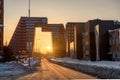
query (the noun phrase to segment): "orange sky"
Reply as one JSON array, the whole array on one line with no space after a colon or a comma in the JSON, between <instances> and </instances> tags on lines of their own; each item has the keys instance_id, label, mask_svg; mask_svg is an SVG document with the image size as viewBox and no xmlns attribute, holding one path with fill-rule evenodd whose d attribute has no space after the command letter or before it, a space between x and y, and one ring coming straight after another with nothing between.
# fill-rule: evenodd
<instances>
[{"instance_id":1,"label":"orange sky","mask_svg":"<svg viewBox=\"0 0 120 80\"><path fill-rule=\"evenodd\" d=\"M52 50L47 48L50 46L50 49L52 45L51 40L52 42L51 32L41 32L41 28L36 28L35 37L35 43L34 48L36 52L40 52L39 51L46 53L45 52L49 50L49 51L53 51ZM47 37L42 37L45 36Z\"/></svg>"}]
</instances>

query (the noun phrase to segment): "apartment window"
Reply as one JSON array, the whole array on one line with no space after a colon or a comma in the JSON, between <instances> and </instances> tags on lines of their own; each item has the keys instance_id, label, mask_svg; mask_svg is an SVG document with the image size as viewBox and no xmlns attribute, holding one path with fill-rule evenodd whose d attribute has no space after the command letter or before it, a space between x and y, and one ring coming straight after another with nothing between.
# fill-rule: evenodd
<instances>
[{"instance_id":1,"label":"apartment window","mask_svg":"<svg viewBox=\"0 0 120 80\"><path fill-rule=\"evenodd\" d=\"M120 48L119 46L119 50L120 52Z\"/></svg>"},{"instance_id":2,"label":"apartment window","mask_svg":"<svg viewBox=\"0 0 120 80\"><path fill-rule=\"evenodd\" d=\"M86 40L85 45L88 45L88 41L87 42Z\"/></svg>"},{"instance_id":3,"label":"apartment window","mask_svg":"<svg viewBox=\"0 0 120 80\"><path fill-rule=\"evenodd\" d=\"M85 51L86 55L89 55L89 51Z\"/></svg>"},{"instance_id":4,"label":"apartment window","mask_svg":"<svg viewBox=\"0 0 120 80\"><path fill-rule=\"evenodd\" d=\"M1 4L1 0L0 1L0 6Z\"/></svg>"},{"instance_id":5,"label":"apartment window","mask_svg":"<svg viewBox=\"0 0 120 80\"><path fill-rule=\"evenodd\" d=\"M0 11L0 16L1 14L1 9Z\"/></svg>"},{"instance_id":6,"label":"apartment window","mask_svg":"<svg viewBox=\"0 0 120 80\"><path fill-rule=\"evenodd\" d=\"M120 43L120 38L119 40L119 45Z\"/></svg>"},{"instance_id":7,"label":"apartment window","mask_svg":"<svg viewBox=\"0 0 120 80\"><path fill-rule=\"evenodd\" d=\"M110 45L112 45L112 39L110 39L109 42Z\"/></svg>"},{"instance_id":8,"label":"apartment window","mask_svg":"<svg viewBox=\"0 0 120 80\"><path fill-rule=\"evenodd\" d=\"M84 33L81 34L84 35Z\"/></svg>"},{"instance_id":9,"label":"apartment window","mask_svg":"<svg viewBox=\"0 0 120 80\"><path fill-rule=\"evenodd\" d=\"M88 32L86 32L85 35L86 37L88 34Z\"/></svg>"},{"instance_id":10,"label":"apartment window","mask_svg":"<svg viewBox=\"0 0 120 80\"><path fill-rule=\"evenodd\" d=\"M43 24L44 23L47 23L47 19L42 19Z\"/></svg>"}]
</instances>

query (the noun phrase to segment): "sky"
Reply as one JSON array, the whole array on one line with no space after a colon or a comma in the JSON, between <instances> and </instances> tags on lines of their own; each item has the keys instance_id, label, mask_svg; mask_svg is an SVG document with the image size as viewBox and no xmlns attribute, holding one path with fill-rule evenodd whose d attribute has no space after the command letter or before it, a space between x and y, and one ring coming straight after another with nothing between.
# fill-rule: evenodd
<instances>
[{"instance_id":1,"label":"sky","mask_svg":"<svg viewBox=\"0 0 120 80\"><path fill-rule=\"evenodd\" d=\"M36 17L47 17L48 19L48 23L63 23L64 25L68 22L86 22L86 21L98 18L101 19L115 20L119 20L120 22L120 0L31 0L31 16ZM5 27L4 38L4 42L6 42L7 40L8 44L12 36L18 22L21 16L28 16L28 0L3 0L5 1L5 5L4 12L5 10L4 17L4 23ZM50 33L46 34L40 31L41 37L39 38L48 40L47 36L50 36ZM48 45L52 43L48 42Z\"/></svg>"}]
</instances>

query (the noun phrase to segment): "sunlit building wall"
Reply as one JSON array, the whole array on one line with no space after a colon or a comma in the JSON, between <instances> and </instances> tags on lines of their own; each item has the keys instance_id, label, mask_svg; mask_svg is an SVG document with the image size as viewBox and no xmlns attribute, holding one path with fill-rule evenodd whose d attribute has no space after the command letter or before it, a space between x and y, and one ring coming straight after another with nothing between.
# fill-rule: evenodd
<instances>
[{"instance_id":1,"label":"sunlit building wall","mask_svg":"<svg viewBox=\"0 0 120 80\"><path fill-rule=\"evenodd\" d=\"M70 43L70 57L74 59L76 59L75 48L75 47L74 43L75 45L74 41Z\"/></svg>"},{"instance_id":2,"label":"sunlit building wall","mask_svg":"<svg viewBox=\"0 0 120 80\"><path fill-rule=\"evenodd\" d=\"M4 0L0 0L0 54L2 52L3 42L3 33L4 29L3 31L4 23Z\"/></svg>"}]
</instances>

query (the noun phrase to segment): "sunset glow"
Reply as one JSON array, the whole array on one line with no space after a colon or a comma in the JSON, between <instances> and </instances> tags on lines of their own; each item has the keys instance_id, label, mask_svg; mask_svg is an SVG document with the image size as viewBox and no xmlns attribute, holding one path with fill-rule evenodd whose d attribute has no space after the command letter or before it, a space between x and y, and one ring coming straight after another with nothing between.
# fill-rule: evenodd
<instances>
[{"instance_id":1,"label":"sunset glow","mask_svg":"<svg viewBox=\"0 0 120 80\"><path fill-rule=\"evenodd\" d=\"M41 32L41 28L36 28L35 35L35 37L34 42L35 40L34 44L35 42L34 47L35 51L45 53L47 51L52 51L52 41L51 32ZM46 36L47 36L47 37L46 38ZM49 45L49 46L48 47L48 45Z\"/></svg>"},{"instance_id":2,"label":"sunset glow","mask_svg":"<svg viewBox=\"0 0 120 80\"><path fill-rule=\"evenodd\" d=\"M46 47L47 51L52 51L52 47L50 46L48 46Z\"/></svg>"}]
</instances>

